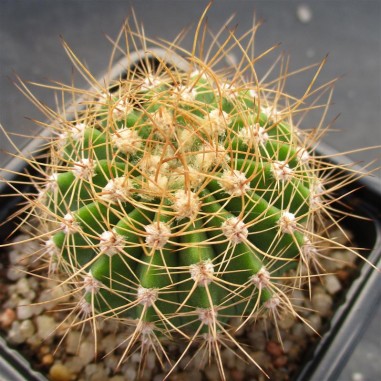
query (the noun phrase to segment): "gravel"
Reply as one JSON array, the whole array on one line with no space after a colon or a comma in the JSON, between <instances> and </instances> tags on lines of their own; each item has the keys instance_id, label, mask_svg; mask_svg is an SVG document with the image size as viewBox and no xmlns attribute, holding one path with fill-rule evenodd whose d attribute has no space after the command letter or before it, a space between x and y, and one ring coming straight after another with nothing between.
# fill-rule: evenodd
<instances>
[{"instance_id":1,"label":"gravel","mask_svg":"<svg viewBox=\"0 0 381 381\"><path fill-rule=\"evenodd\" d=\"M9 344L18 348L31 363L34 368L41 371L52 381L133 381L138 379L142 381L162 381L168 369L168 365L163 371L153 352L144 358L145 367L142 367L143 360L139 351L134 352L118 369L118 362L126 346L125 341L129 333L125 325L109 320L103 322L97 332L98 344L98 352L95 356L95 346L90 327L78 325L78 329L67 330L67 323L65 311L72 298L64 289L56 287L55 282L43 278L37 279L28 275L24 270L30 263L20 254L29 243L22 243L9 253L11 268L2 270L10 280L1 298L0 327L5 334ZM310 301L308 294L298 290L293 295L294 304L298 306L298 312L308 321L309 326L289 314L282 314L277 322L283 342L279 342L275 324L260 319L236 333L252 358L260 364L274 381L289 381L302 363L304 353L319 339L315 331L322 333L328 326L327 322L332 314L335 299L350 275L351 265L355 258L352 254L336 250L332 254L337 261L326 266L337 273L326 276L321 279L311 277L312 297ZM168 381L215 381L220 379L218 366L214 363L208 364L200 372L199 367L205 365L205 354L193 348L184 357L176 370L168 377ZM234 347L221 347L221 356L226 372L226 379L234 381L261 381L266 379L257 367L240 360ZM177 345L164 343L165 348L172 359L180 357L181 349ZM23 235L18 241L24 241L28 237ZM34 248L26 248L28 254ZM238 326L237 320L231 323Z\"/></svg>"}]
</instances>

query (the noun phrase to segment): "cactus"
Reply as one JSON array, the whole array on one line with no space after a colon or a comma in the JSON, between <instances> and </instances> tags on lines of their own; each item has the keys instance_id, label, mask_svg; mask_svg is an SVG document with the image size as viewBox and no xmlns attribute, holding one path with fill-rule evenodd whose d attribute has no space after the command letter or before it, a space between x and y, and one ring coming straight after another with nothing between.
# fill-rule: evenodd
<instances>
[{"instance_id":1,"label":"cactus","mask_svg":"<svg viewBox=\"0 0 381 381\"><path fill-rule=\"evenodd\" d=\"M294 121L296 114L304 112L306 100L317 91L312 90L316 75L300 100L283 93L285 72L268 85L258 81L253 62L240 39L230 35L209 60L170 44L166 47L168 56L181 53L188 65L188 70L178 70L158 56L156 68L147 57L142 57L140 66L126 69L124 75L105 83L97 82L66 45L74 63L93 86L72 116L47 112L56 121L50 125L55 134L49 145L49 162L41 164L32 161L38 173L33 179L39 190L38 196L29 199L30 214L38 217L40 233L35 237L44 243L38 255L47 263L49 276L57 276L76 298L76 305L69 315L79 317L71 326L112 318L132 329L126 337L127 346L120 364L136 346L159 353L164 340L181 338L186 344L186 351L194 344L214 352L223 379L224 373L218 347L225 341L234 342L242 355L260 367L233 336L235 331L261 317L277 320L285 311L303 320L292 303L292 291L307 283L314 272L320 271L318 263L320 242L332 242L324 225L331 203L328 174L332 167L315 155L313 134L300 130ZM240 47L244 57L234 70L219 71L213 66L234 47ZM83 95L84 91L70 86L57 86L61 94ZM200 25L196 32L195 43L204 39ZM319 90L330 92L330 83ZM138 33L127 36L135 40ZM328 102L322 106L324 115Z\"/></svg>"}]
</instances>

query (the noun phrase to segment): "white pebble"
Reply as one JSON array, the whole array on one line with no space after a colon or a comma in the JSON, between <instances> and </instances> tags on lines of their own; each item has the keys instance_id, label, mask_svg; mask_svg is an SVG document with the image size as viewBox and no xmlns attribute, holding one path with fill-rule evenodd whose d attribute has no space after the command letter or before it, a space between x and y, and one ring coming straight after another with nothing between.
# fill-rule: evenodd
<instances>
[{"instance_id":1,"label":"white pebble","mask_svg":"<svg viewBox=\"0 0 381 381\"><path fill-rule=\"evenodd\" d=\"M65 346L66 344L66 352L73 355L77 355L78 354L81 337L81 333L77 331L70 331L67 336Z\"/></svg>"},{"instance_id":2,"label":"white pebble","mask_svg":"<svg viewBox=\"0 0 381 381\"><path fill-rule=\"evenodd\" d=\"M124 373L126 377L127 380L135 380L135 379L137 375L136 369L132 366L130 365L125 368Z\"/></svg>"},{"instance_id":3,"label":"white pebble","mask_svg":"<svg viewBox=\"0 0 381 381\"><path fill-rule=\"evenodd\" d=\"M31 307L30 302L31 304L30 300L26 299L20 299L17 308L17 316L19 320L23 320L31 318L33 315L33 310Z\"/></svg>"},{"instance_id":4,"label":"white pebble","mask_svg":"<svg viewBox=\"0 0 381 381\"><path fill-rule=\"evenodd\" d=\"M98 365L95 373L94 373L90 376L89 381L104 381L108 379L108 375L102 364L96 364ZM135 380L132 378L128 378L128 377L125 379L130 380Z\"/></svg>"},{"instance_id":5,"label":"white pebble","mask_svg":"<svg viewBox=\"0 0 381 381\"><path fill-rule=\"evenodd\" d=\"M132 354L131 357L131 362L134 362L139 363L141 361L141 357L140 353L136 352Z\"/></svg>"},{"instance_id":6,"label":"white pebble","mask_svg":"<svg viewBox=\"0 0 381 381\"><path fill-rule=\"evenodd\" d=\"M29 284L29 279L25 277L21 278L20 278L16 284L16 289L19 294L25 297L26 295L30 293L31 290Z\"/></svg>"},{"instance_id":7,"label":"white pebble","mask_svg":"<svg viewBox=\"0 0 381 381\"><path fill-rule=\"evenodd\" d=\"M29 337L28 337L26 341L29 346L33 348L37 348L41 346L42 342L42 339L36 334L33 335Z\"/></svg>"},{"instance_id":8,"label":"white pebble","mask_svg":"<svg viewBox=\"0 0 381 381\"><path fill-rule=\"evenodd\" d=\"M284 342L283 340L283 350L285 354L288 354L293 347L295 345L293 341L289 340L285 340Z\"/></svg>"},{"instance_id":9,"label":"white pebble","mask_svg":"<svg viewBox=\"0 0 381 381\"><path fill-rule=\"evenodd\" d=\"M317 293L312 296L312 305L313 309L317 311L319 315L324 317L329 315L330 314L333 302L331 297L329 295L321 293Z\"/></svg>"},{"instance_id":10,"label":"white pebble","mask_svg":"<svg viewBox=\"0 0 381 381\"><path fill-rule=\"evenodd\" d=\"M85 370L86 380L91 377L95 372L96 374L97 368L97 364L90 364L86 366Z\"/></svg>"},{"instance_id":11,"label":"white pebble","mask_svg":"<svg viewBox=\"0 0 381 381\"><path fill-rule=\"evenodd\" d=\"M341 283L340 282L335 275L329 275L325 277L323 277L323 280L325 287L329 294L333 295L342 289Z\"/></svg>"},{"instance_id":12,"label":"white pebble","mask_svg":"<svg viewBox=\"0 0 381 381\"><path fill-rule=\"evenodd\" d=\"M77 356L73 356L73 357L68 358L66 362L65 361L65 366L68 368L71 373L75 373L76 374L80 372L83 368L85 364L83 362L81 358Z\"/></svg>"},{"instance_id":13,"label":"white pebble","mask_svg":"<svg viewBox=\"0 0 381 381\"><path fill-rule=\"evenodd\" d=\"M30 337L35 333L35 327L32 321L30 320L26 320L22 321L19 328L20 330L20 334L24 340L24 341Z\"/></svg>"},{"instance_id":14,"label":"white pebble","mask_svg":"<svg viewBox=\"0 0 381 381\"><path fill-rule=\"evenodd\" d=\"M304 23L308 23L311 21L312 17L312 11L310 7L306 4L299 4L297 8L297 16L300 22Z\"/></svg>"},{"instance_id":15,"label":"white pebble","mask_svg":"<svg viewBox=\"0 0 381 381\"><path fill-rule=\"evenodd\" d=\"M37 333L40 338L44 340L46 340L49 336L53 334L56 329L57 325L53 317L41 315L36 318L37 329Z\"/></svg>"},{"instance_id":16,"label":"white pebble","mask_svg":"<svg viewBox=\"0 0 381 381\"><path fill-rule=\"evenodd\" d=\"M11 328L8 332L7 340L12 344L21 344L24 340L22 336L20 334L20 322L18 321L14 321Z\"/></svg>"},{"instance_id":17,"label":"white pebble","mask_svg":"<svg viewBox=\"0 0 381 381\"><path fill-rule=\"evenodd\" d=\"M363 374L358 372L352 374L351 379L353 381L365 381L365 378Z\"/></svg>"},{"instance_id":18,"label":"white pebble","mask_svg":"<svg viewBox=\"0 0 381 381\"><path fill-rule=\"evenodd\" d=\"M146 365L147 369L154 369L156 364L156 356L154 352L149 352L147 355L146 361Z\"/></svg>"},{"instance_id":19,"label":"white pebble","mask_svg":"<svg viewBox=\"0 0 381 381\"><path fill-rule=\"evenodd\" d=\"M26 276L26 268L20 265L10 267L7 271L7 278L12 281L15 281L21 278Z\"/></svg>"},{"instance_id":20,"label":"white pebble","mask_svg":"<svg viewBox=\"0 0 381 381\"><path fill-rule=\"evenodd\" d=\"M117 369L120 358L119 358L115 355L111 354L107 354L103 360L102 360L108 370L112 372L116 369Z\"/></svg>"},{"instance_id":21,"label":"white pebble","mask_svg":"<svg viewBox=\"0 0 381 381\"><path fill-rule=\"evenodd\" d=\"M8 299L4 302L3 307L6 308L10 308L16 310L17 307L19 303L19 298L17 294L15 293L11 293L8 289L8 295L9 295Z\"/></svg>"},{"instance_id":22,"label":"white pebble","mask_svg":"<svg viewBox=\"0 0 381 381\"><path fill-rule=\"evenodd\" d=\"M62 296L65 295L65 294L62 288L57 286L55 283L51 288L48 284L46 289L42 291L38 299L38 302L42 303L42 307L46 310L52 310L58 303L63 302L67 299Z\"/></svg>"},{"instance_id":23,"label":"white pebble","mask_svg":"<svg viewBox=\"0 0 381 381\"><path fill-rule=\"evenodd\" d=\"M32 312L34 316L40 315L42 313L43 309L43 305L39 304L31 304L30 307Z\"/></svg>"},{"instance_id":24,"label":"white pebble","mask_svg":"<svg viewBox=\"0 0 381 381\"><path fill-rule=\"evenodd\" d=\"M92 341L83 341L80 345L78 355L82 360L84 364L88 364L92 361L94 360L95 354L95 349L94 342Z\"/></svg>"},{"instance_id":25,"label":"white pebble","mask_svg":"<svg viewBox=\"0 0 381 381\"><path fill-rule=\"evenodd\" d=\"M300 323L296 323L292 329L292 335L299 339L305 338L305 333L304 324Z\"/></svg>"},{"instance_id":26,"label":"white pebble","mask_svg":"<svg viewBox=\"0 0 381 381\"><path fill-rule=\"evenodd\" d=\"M117 347L115 334L110 334L102 338L102 339L100 343L100 349L106 353L106 354L112 352L116 345Z\"/></svg>"},{"instance_id":27,"label":"white pebble","mask_svg":"<svg viewBox=\"0 0 381 381\"><path fill-rule=\"evenodd\" d=\"M311 327L310 327L306 325L304 326L307 334L313 334L316 332L319 333L321 328L322 323L321 318L320 316L313 314L309 316L308 322Z\"/></svg>"}]
</instances>

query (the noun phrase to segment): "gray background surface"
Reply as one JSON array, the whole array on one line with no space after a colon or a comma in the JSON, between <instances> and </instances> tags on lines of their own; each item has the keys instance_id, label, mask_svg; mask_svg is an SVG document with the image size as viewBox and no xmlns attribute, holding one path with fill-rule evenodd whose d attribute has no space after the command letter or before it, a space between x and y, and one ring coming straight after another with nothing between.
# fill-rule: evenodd
<instances>
[{"instance_id":1,"label":"gray background surface","mask_svg":"<svg viewBox=\"0 0 381 381\"><path fill-rule=\"evenodd\" d=\"M264 18L265 24L259 31L256 43L259 52L281 41L283 50L291 56L290 67L296 69L319 61L329 52L329 58L321 76L321 82L343 75L336 86L329 118L340 114L333 131L324 140L340 151L350 151L357 148L381 145L381 1L292 1L288 0L238 1L227 1L217 0L209 13L208 19L211 30L217 31L232 13L237 13L234 23L238 23L238 33L247 30L252 24L254 9L258 18ZM71 65L60 43L61 34L72 48L96 75L105 71L111 47L104 34L115 38L132 5L148 36L173 39L182 28L196 22L208 1L185 1L153 0L137 1L88 0L0 0L0 122L7 131L30 135L36 132L36 126L24 117L41 119L41 115L18 91L12 82L16 72L24 79L42 83L51 78L69 84L72 74ZM381 307L343 372L339 381L375 381L381 379ZM348 154L354 161L367 162L375 158L380 159L380 149ZM287 87L289 91L297 93L304 89L305 81L296 79ZM311 19L304 23L298 13L301 5L307 5L311 13ZM46 92L37 89L33 92L49 106L55 104ZM0 134L0 150L9 149L7 141ZM0 165L4 165L7 156L0 151ZM189 49L191 41L191 35L183 43ZM18 145L23 144L23 139L17 138ZM77 75L77 85L83 84Z\"/></svg>"}]
</instances>

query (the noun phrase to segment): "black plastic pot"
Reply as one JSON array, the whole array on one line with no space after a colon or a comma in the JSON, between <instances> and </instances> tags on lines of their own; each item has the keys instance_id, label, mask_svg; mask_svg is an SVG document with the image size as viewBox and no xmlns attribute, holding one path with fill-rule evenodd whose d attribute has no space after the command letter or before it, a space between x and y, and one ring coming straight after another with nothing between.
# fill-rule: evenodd
<instances>
[{"instance_id":1,"label":"black plastic pot","mask_svg":"<svg viewBox=\"0 0 381 381\"><path fill-rule=\"evenodd\" d=\"M376 308L381 297L381 274L359 260L359 274L350 287L341 297L337 304L335 313L331 320L329 329L323 336L316 346L305 355L305 361L294 381L312 381L337 380ZM357 180L341 191L344 194L349 193L341 202L350 207L354 214L368 219L348 218L343 222L344 226L354 233L354 241L357 246L366 249L364 256L377 267L381 267L381 181L368 177ZM33 370L26 360L0 337L0 380L13 381L46 381L45 376ZM19 172L31 169L25 167L25 162L16 158L8 162L7 171L0 172L0 194L15 193L2 179L17 180L10 172ZM122 76L126 67L137 65L141 62L142 52L136 52L128 62L124 59L118 62L113 72L108 74L108 78L116 78ZM16 209L17 205L23 198L0 198L0 221L4 221ZM186 69L186 62L179 57L169 57L162 49L154 49L153 54L147 58L153 61L158 57L181 69ZM0 228L0 245L14 228L14 221L10 221ZM27 157L29 152L34 152L41 141L32 141L22 150ZM318 152L325 157L336 153L332 149L324 145L319 145ZM333 163L345 164L350 161L344 157L337 158L336 154ZM25 187L21 187L20 191L30 191Z\"/></svg>"}]
</instances>

